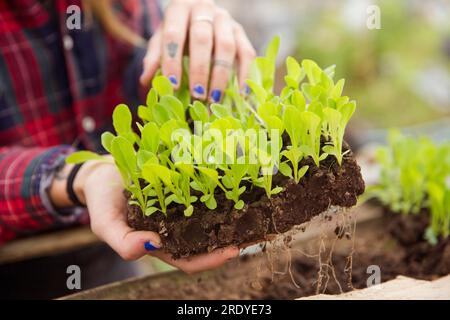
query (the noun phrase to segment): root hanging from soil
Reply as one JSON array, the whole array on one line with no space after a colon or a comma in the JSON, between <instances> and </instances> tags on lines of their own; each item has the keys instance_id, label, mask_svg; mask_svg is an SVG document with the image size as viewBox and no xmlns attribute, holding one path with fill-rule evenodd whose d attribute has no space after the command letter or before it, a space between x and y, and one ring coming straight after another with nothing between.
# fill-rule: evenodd
<instances>
[{"instance_id":1,"label":"root hanging from soil","mask_svg":"<svg viewBox=\"0 0 450 320\"><path fill-rule=\"evenodd\" d=\"M348 211L331 207L328 211L315 218L314 220L297 227L295 230L287 234L279 234L275 240L270 241L266 241L257 255L264 256L261 263L265 265L265 267L261 265L257 268L257 273L258 283L266 283L266 287L273 285L283 277L289 277L289 282L294 288L299 290L311 284L293 264L299 256L305 257L316 261L318 266L317 278L311 282L317 294L326 293L329 285L333 283L337 290L342 293L349 289L353 288L351 283L352 259L355 244L356 220L354 216ZM345 280L339 281L333 259L333 255L336 245L339 240L352 240L344 270L338 270L340 274L345 273ZM312 242L311 247L303 249L293 248L294 237L294 233L300 231L305 231L313 223L318 224L318 233L316 237L316 242ZM267 270L265 278L262 268ZM277 226L274 224L276 231ZM334 233L330 232L334 229Z\"/></svg>"}]
</instances>

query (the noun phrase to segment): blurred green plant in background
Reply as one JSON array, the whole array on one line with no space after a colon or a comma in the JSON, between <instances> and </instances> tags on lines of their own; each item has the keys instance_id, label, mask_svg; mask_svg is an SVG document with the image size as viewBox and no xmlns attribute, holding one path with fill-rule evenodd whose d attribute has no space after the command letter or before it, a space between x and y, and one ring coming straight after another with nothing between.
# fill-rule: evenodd
<instances>
[{"instance_id":1,"label":"blurred green plant in background","mask_svg":"<svg viewBox=\"0 0 450 320\"><path fill-rule=\"evenodd\" d=\"M355 116L363 125L369 122L376 127L384 127L410 125L440 118L450 114L450 53L448 48L450 39L450 12L440 12L439 7L443 6L442 10L448 7L448 3L444 5L442 1L381 0L377 1L341 1L317 8L299 16L299 31L296 58L313 58L321 65L337 64L336 74L338 78L346 77L348 91L361 105ZM380 7L381 17L381 29L369 30L366 26L367 6L373 3Z\"/></svg>"},{"instance_id":2,"label":"blurred green plant in background","mask_svg":"<svg viewBox=\"0 0 450 320\"><path fill-rule=\"evenodd\" d=\"M406 215L429 214L430 218L428 228L425 235L429 242L436 244L439 237L446 238L450 233L450 142L437 144L425 137L404 136L398 131L391 131L388 138L388 146L378 148L376 155L376 160L381 169L379 182L375 185L369 187L366 194L366 198L376 198L393 212Z\"/></svg>"}]
</instances>

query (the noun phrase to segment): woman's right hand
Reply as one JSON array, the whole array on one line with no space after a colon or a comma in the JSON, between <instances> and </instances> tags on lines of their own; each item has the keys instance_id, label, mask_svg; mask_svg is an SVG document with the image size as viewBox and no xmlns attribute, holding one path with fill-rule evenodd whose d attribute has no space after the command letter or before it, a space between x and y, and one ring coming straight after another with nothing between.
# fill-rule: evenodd
<instances>
[{"instance_id":1,"label":"woman's right hand","mask_svg":"<svg viewBox=\"0 0 450 320\"><path fill-rule=\"evenodd\" d=\"M188 273L193 273L217 267L238 255L240 250L236 247L231 247L184 259L173 260L170 255L161 250L162 244L158 233L147 231L136 231L127 225L127 215L126 200L123 193L123 183L119 172L114 164L97 161L88 161L81 168L74 181L74 190L80 201L87 205L91 223L91 229L99 238L105 242L125 260L136 260L148 254L156 257ZM60 207L72 205L65 191L66 181L60 177L67 177L72 165L67 165L59 175L60 179L55 179L50 190L50 194L55 205Z\"/></svg>"},{"instance_id":2,"label":"woman's right hand","mask_svg":"<svg viewBox=\"0 0 450 320\"><path fill-rule=\"evenodd\" d=\"M220 103L236 62L238 79L241 90L246 90L245 81L248 77L251 64L255 57L256 53L242 26L233 19L227 11L220 7L212 0L171 0L165 12L164 20L149 42L147 54L143 62L144 68L140 81L145 86L149 85L158 68L162 68L162 74L169 78L176 89L181 85L183 53L187 52L190 60L189 69L189 76L191 95L196 99L207 100Z\"/></svg>"}]
</instances>

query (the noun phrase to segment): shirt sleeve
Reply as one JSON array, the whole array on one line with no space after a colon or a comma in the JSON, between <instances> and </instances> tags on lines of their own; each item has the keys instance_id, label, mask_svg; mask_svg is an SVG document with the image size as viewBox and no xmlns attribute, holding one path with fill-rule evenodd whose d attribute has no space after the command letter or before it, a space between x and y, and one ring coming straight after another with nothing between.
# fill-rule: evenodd
<instances>
[{"instance_id":1,"label":"shirt sleeve","mask_svg":"<svg viewBox=\"0 0 450 320\"><path fill-rule=\"evenodd\" d=\"M71 146L63 145L49 148L37 147L28 148L24 147L0 147L0 244L17 237L36 233L42 231L63 227L78 222L80 217L85 214L85 210L77 208L62 212L54 209L48 195L48 189L57 170L62 166L67 155L75 151Z\"/></svg>"}]
</instances>

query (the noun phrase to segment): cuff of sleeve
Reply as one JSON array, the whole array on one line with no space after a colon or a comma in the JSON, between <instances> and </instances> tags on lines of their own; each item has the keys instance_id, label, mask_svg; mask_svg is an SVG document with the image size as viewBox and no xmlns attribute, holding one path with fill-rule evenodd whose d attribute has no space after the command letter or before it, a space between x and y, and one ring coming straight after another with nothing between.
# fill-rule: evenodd
<instances>
[{"instance_id":1,"label":"cuff of sleeve","mask_svg":"<svg viewBox=\"0 0 450 320\"><path fill-rule=\"evenodd\" d=\"M61 149L57 156L53 155L47 159L44 160L44 168L40 188L40 197L43 205L47 211L55 220L55 222L61 225L66 225L75 223L80 220L81 217L87 214L87 209L85 208L77 207L61 209L56 209L51 202L49 195L49 189L57 172L65 165L65 160L68 155L76 151L73 147L68 146Z\"/></svg>"}]
</instances>

